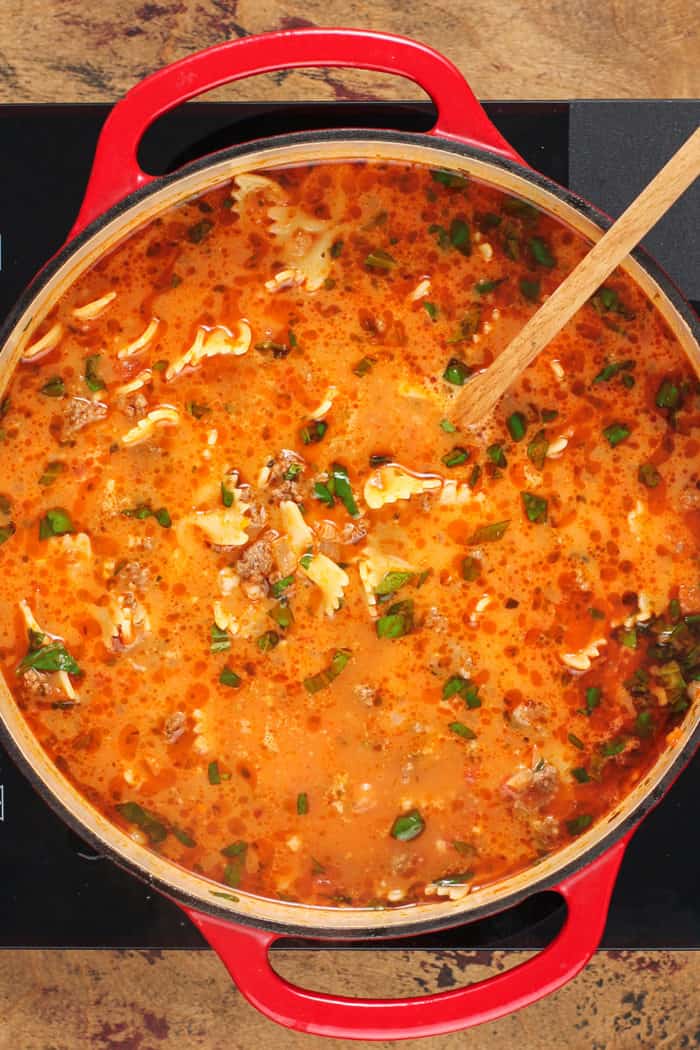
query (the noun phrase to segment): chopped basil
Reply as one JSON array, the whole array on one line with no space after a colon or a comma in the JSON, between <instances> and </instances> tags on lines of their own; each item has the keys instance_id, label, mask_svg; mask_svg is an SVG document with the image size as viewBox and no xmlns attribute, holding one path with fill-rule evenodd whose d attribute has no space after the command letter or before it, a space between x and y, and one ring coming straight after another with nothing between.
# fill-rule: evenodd
<instances>
[{"instance_id":1,"label":"chopped basil","mask_svg":"<svg viewBox=\"0 0 700 1050\"><path fill-rule=\"evenodd\" d=\"M635 379L633 375L629 372L624 372L621 377L621 381L623 385L626 389L631 389L635 384Z\"/></svg>"},{"instance_id":2,"label":"chopped basil","mask_svg":"<svg viewBox=\"0 0 700 1050\"><path fill-rule=\"evenodd\" d=\"M267 652L272 650L277 647L281 639L280 635L274 630L269 630L260 635L256 641L256 645L261 652Z\"/></svg>"},{"instance_id":3,"label":"chopped basil","mask_svg":"<svg viewBox=\"0 0 700 1050\"><path fill-rule=\"evenodd\" d=\"M7 515L11 514L11 502L9 498L3 494L0 494L0 513Z\"/></svg>"},{"instance_id":4,"label":"chopped basil","mask_svg":"<svg viewBox=\"0 0 700 1050\"><path fill-rule=\"evenodd\" d=\"M476 709L481 707L481 701L478 695L479 687L472 682L471 680L460 675L453 675L443 684L442 697L445 701L454 696L458 696L462 697L467 707L471 709Z\"/></svg>"},{"instance_id":5,"label":"chopped basil","mask_svg":"<svg viewBox=\"0 0 700 1050\"><path fill-rule=\"evenodd\" d=\"M487 294L496 289L501 284L505 282L507 278L498 278L500 279L486 280L478 282L474 285L474 289L478 294L483 295Z\"/></svg>"},{"instance_id":6,"label":"chopped basil","mask_svg":"<svg viewBox=\"0 0 700 1050\"><path fill-rule=\"evenodd\" d=\"M601 610L592 606L588 611L590 615L593 619L600 620L605 619L605 613Z\"/></svg>"},{"instance_id":7,"label":"chopped basil","mask_svg":"<svg viewBox=\"0 0 700 1050\"><path fill-rule=\"evenodd\" d=\"M391 455L383 454L372 454L369 458L369 464L371 468L376 468L391 463L393 458Z\"/></svg>"},{"instance_id":8,"label":"chopped basil","mask_svg":"<svg viewBox=\"0 0 700 1050\"><path fill-rule=\"evenodd\" d=\"M463 219L455 218L451 223L449 233L450 244L462 254L466 256L471 255L471 237L469 225Z\"/></svg>"},{"instance_id":9,"label":"chopped basil","mask_svg":"<svg viewBox=\"0 0 700 1050\"><path fill-rule=\"evenodd\" d=\"M172 525L172 520L166 507L162 507L155 510L148 504L139 504L135 507L130 509L126 509L121 512L123 516L134 518L138 520L145 520L151 517L155 518L159 525L164 528L170 528Z\"/></svg>"},{"instance_id":10,"label":"chopped basil","mask_svg":"<svg viewBox=\"0 0 700 1050\"><path fill-rule=\"evenodd\" d=\"M450 421L444 418L439 424L442 430L446 433L454 433L457 431L457 427Z\"/></svg>"},{"instance_id":11,"label":"chopped basil","mask_svg":"<svg viewBox=\"0 0 700 1050\"><path fill-rule=\"evenodd\" d=\"M102 355L91 355L85 361L85 371L84 378L87 386L92 392L96 392L105 388L105 384L97 372L98 364Z\"/></svg>"},{"instance_id":12,"label":"chopped basil","mask_svg":"<svg viewBox=\"0 0 700 1050\"><path fill-rule=\"evenodd\" d=\"M302 441L305 445L314 444L320 442L323 438L328 429L328 425L325 421L319 420L314 420L302 427L299 433Z\"/></svg>"},{"instance_id":13,"label":"chopped basil","mask_svg":"<svg viewBox=\"0 0 700 1050\"><path fill-rule=\"evenodd\" d=\"M225 847L220 851L222 855L228 858L234 858L244 856L247 851L247 842L239 840L233 843L232 843Z\"/></svg>"},{"instance_id":14,"label":"chopped basil","mask_svg":"<svg viewBox=\"0 0 700 1050\"><path fill-rule=\"evenodd\" d=\"M415 573L408 571L392 570L386 573L376 589L375 593L380 596L387 596L392 595L412 579Z\"/></svg>"},{"instance_id":15,"label":"chopped basil","mask_svg":"<svg viewBox=\"0 0 700 1050\"><path fill-rule=\"evenodd\" d=\"M614 289L603 286L590 299L591 304L598 313L602 315L608 312L616 313L627 319L633 319L635 314L621 303L618 293Z\"/></svg>"},{"instance_id":16,"label":"chopped basil","mask_svg":"<svg viewBox=\"0 0 700 1050\"><path fill-rule=\"evenodd\" d=\"M419 811L413 810L405 814L398 816L393 823L390 833L392 837L400 841L410 841L418 837L425 830L425 823Z\"/></svg>"},{"instance_id":17,"label":"chopped basil","mask_svg":"<svg viewBox=\"0 0 700 1050\"><path fill-rule=\"evenodd\" d=\"M352 369L356 376L362 377L369 373L372 369L374 364L376 363L376 359L371 357L363 357Z\"/></svg>"},{"instance_id":18,"label":"chopped basil","mask_svg":"<svg viewBox=\"0 0 700 1050\"><path fill-rule=\"evenodd\" d=\"M548 511L548 500L533 493L525 492L521 492L521 497L526 516L530 522L537 523L546 523Z\"/></svg>"},{"instance_id":19,"label":"chopped basil","mask_svg":"<svg viewBox=\"0 0 700 1050\"><path fill-rule=\"evenodd\" d=\"M625 749L625 742L621 740L614 740L604 743L600 748L600 753L605 757L612 757L622 753Z\"/></svg>"},{"instance_id":20,"label":"chopped basil","mask_svg":"<svg viewBox=\"0 0 700 1050\"><path fill-rule=\"evenodd\" d=\"M442 462L446 467L451 468L458 466L466 462L469 458L470 453L463 446L455 446L451 451L445 454L442 458Z\"/></svg>"},{"instance_id":21,"label":"chopped basil","mask_svg":"<svg viewBox=\"0 0 700 1050\"><path fill-rule=\"evenodd\" d=\"M608 382L621 372L633 370L636 366L636 361L632 359L628 359L620 362L608 362L593 379L593 383Z\"/></svg>"},{"instance_id":22,"label":"chopped basil","mask_svg":"<svg viewBox=\"0 0 700 1050\"><path fill-rule=\"evenodd\" d=\"M543 409L541 412L542 421L546 422L550 422L556 419L559 415L558 410L548 409Z\"/></svg>"},{"instance_id":23,"label":"chopped basil","mask_svg":"<svg viewBox=\"0 0 700 1050\"><path fill-rule=\"evenodd\" d=\"M298 815L306 815L309 811L309 804L307 792L302 792L297 795L296 810Z\"/></svg>"},{"instance_id":24,"label":"chopped basil","mask_svg":"<svg viewBox=\"0 0 700 1050\"><path fill-rule=\"evenodd\" d=\"M571 744L578 749L584 750L585 746L583 742L574 734L570 731L568 734L568 739Z\"/></svg>"},{"instance_id":25,"label":"chopped basil","mask_svg":"<svg viewBox=\"0 0 700 1050\"><path fill-rule=\"evenodd\" d=\"M442 377L448 382L454 385L462 386L470 375L472 371L471 367L459 358L454 357L450 359Z\"/></svg>"},{"instance_id":26,"label":"chopped basil","mask_svg":"<svg viewBox=\"0 0 700 1050\"><path fill-rule=\"evenodd\" d=\"M636 650L638 646L638 640L637 633L634 627L629 628L623 628L618 633L617 639L622 646L631 649Z\"/></svg>"},{"instance_id":27,"label":"chopped basil","mask_svg":"<svg viewBox=\"0 0 700 1050\"><path fill-rule=\"evenodd\" d=\"M207 774L209 783L212 785L217 785L221 783L222 778L218 762L217 760L213 760L208 765Z\"/></svg>"},{"instance_id":28,"label":"chopped basil","mask_svg":"<svg viewBox=\"0 0 700 1050\"><path fill-rule=\"evenodd\" d=\"M219 628L215 622L210 626L210 653L217 653L226 651L231 648L231 641L227 631Z\"/></svg>"},{"instance_id":29,"label":"chopped basil","mask_svg":"<svg viewBox=\"0 0 700 1050\"><path fill-rule=\"evenodd\" d=\"M213 223L209 220L203 219L188 228L187 235L190 242L194 244L199 244L205 239L213 228Z\"/></svg>"},{"instance_id":30,"label":"chopped basil","mask_svg":"<svg viewBox=\"0 0 700 1050\"><path fill-rule=\"evenodd\" d=\"M477 853L476 847L469 843L458 840L453 840L451 844L454 849L463 856L474 857Z\"/></svg>"},{"instance_id":31,"label":"chopped basil","mask_svg":"<svg viewBox=\"0 0 700 1050\"><path fill-rule=\"evenodd\" d=\"M304 570L308 570L311 564L313 555L309 552L306 552L300 559L300 565Z\"/></svg>"},{"instance_id":32,"label":"chopped basil","mask_svg":"<svg viewBox=\"0 0 700 1050\"><path fill-rule=\"evenodd\" d=\"M365 265L368 267L385 271L392 269L396 265L396 261L388 252L378 249L369 253L365 259Z\"/></svg>"},{"instance_id":33,"label":"chopped basil","mask_svg":"<svg viewBox=\"0 0 700 1050\"><path fill-rule=\"evenodd\" d=\"M147 836L152 845L162 842L167 836L167 827L155 815L134 802L126 802L115 805L118 813L129 823L137 825Z\"/></svg>"},{"instance_id":34,"label":"chopped basil","mask_svg":"<svg viewBox=\"0 0 700 1050\"><path fill-rule=\"evenodd\" d=\"M533 222L537 219L539 212L537 208L529 202L516 197L506 197L502 204L503 210L507 213L527 221Z\"/></svg>"},{"instance_id":35,"label":"chopped basil","mask_svg":"<svg viewBox=\"0 0 700 1050\"><path fill-rule=\"evenodd\" d=\"M284 472L282 476L284 480L291 481L295 480L304 469L301 463L296 462L292 462Z\"/></svg>"},{"instance_id":36,"label":"chopped basil","mask_svg":"<svg viewBox=\"0 0 700 1050\"><path fill-rule=\"evenodd\" d=\"M630 434L630 430L625 423L614 423L603 429L603 433L611 447L615 447L627 439Z\"/></svg>"},{"instance_id":37,"label":"chopped basil","mask_svg":"<svg viewBox=\"0 0 700 1050\"><path fill-rule=\"evenodd\" d=\"M49 397L59 398L65 396L65 384L61 376L55 376L46 382L40 389L40 393Z\"/></svg>"},{"instance_id":38,"label":"chopped basil","mask_svg":"<svg viewBox=\"0 0 700 1050\"><path fill-rule=\"evenodd\" d=\"M482 473L482 469L480 465L475 464L472 468L468 481L468 485L472 488L476 486L480 478Z\"/></svg>"},{"instance_id":39,"label":"chopped basil","mask_svg":"<svg viewBox=\"0 0 700 1050\"><path fill-rule=\"evenodd\" d=\"M395 639L410 633L414 625L414 604L412 599L405 599L390 606L386 614L376 621L376 633L378 638L386 638Z\"/></svg>"},{"instance_id":40,"label":"chopped basil","mask_svg":"<svg viewBox=\"0 0 700 1050\"><path fill-rule=\"evenodd\" d=\"M168 360L162 359L158 360L151 366L152 370L159 372L164 372L167 368L169 363Z\"/></svg>"},{"instance_id":41,"label":"chopped basil","mask_svg":"<svg viewBox=\"0 0 700 1050\"><path fill-rule=\"evenodd\" d=\"M593 817L588 814L582 814L574 818L566 821L566 826L570 835L575 836L586 830L592 823Z\"/></svg>"},{"instance_id":42,"label":"chopped basil","mask_svg":"<svg viewBox=\"0 0 700 1050\"><path fill-rule=\"evenodd\" d=\"M571 773L575 780L580 783L585 783L590 782L591 779L587 771L584 767L576 767L571 769Z\"/></svg>"},{"instance_id":43,"label":"chopped basil","mask_svg":"<svg viewBox=\"0 0 700 1050\"><path fill-rule=\"evenodd\" d=\"M649 488L654 488L658 486L662 480L660 473L652 463L646 463L639 466L637 475L639 482Z\"/></svg>"},{"instance_id":44,"label":"chopped basil","mask_svg":"<svg viewBox=\"0 0 700 1050\"><path fill-rule=\"evenodd\" d=\"M449 343L456 343L471 339L471 338L478 330L481 318L482 306L478 303L473 303L469 305L465 314L459 323L459 327L455 335L446 341Z\"/></svg>"},{"instance_id":45,"label":"chopped basil","mask_svg":"<svg viewBox=\"0 0 700 1050\"><path fill-rule=\"evenodd\" d=\"M174 825L170 829L177 840L183 845L188 848L193 848L197 845L195 841L186 831Z\"/></svg>"},{"instance_id":46,"label":"chopped basil","mask_svg":"<svg viewBox=\"0 0 700 1050\"><path fill-rule=\"evenodd\" d=\"M314 494L316 498L329 507L333 507L335 503L333 492L334 484L332 477L327 484L320 482L315 482L314 487Z\"/></svg>"},{"instance_id":47,"label":"chopped basil","mask_svg":"<svg viewBox=\"0 0 700 1050\"><path fill-rule=\"evenodd\" d=\"M549 447L549 443L544 430L539 430L527 447L527 455L535 467L539 470L543 469Z\"/></svg>"},{"instance_id":48,"label":"chopped basil","mask_svg":"<svg viewBox=\"0 0 700 1050\"><path fill-rule=\"evenodd\" d=\"M507 427L512 439L517 442L523 439L526 433L527 427L527 422L523 413L519 411L515 411L507 418L506 423Z\"/></svg>"},{"instance_id":49,"label":"chopped basil","mask_svg":"<svg viewBox=\"0 0 700 1050\"><path fill-rule=\"evenodd\" d=\"M600 705L602 691L600 687L596 686L591 686L586 688L585 695L585 705L586 703L585 713L589 715Z\"/></svg>"},{"instance_id":50,"label":"chopped basil","mask_svg":"<svg viewBox=\"0 0 700 1050\"><path fill-rule=\"evenodd\" d=\"M46 515L41 519L39 529L39 538L42 540L55 536L59 536L74 532L73 523L67 511L62 508L52 508L46 512Z\"/></svg>"},{"instance_id":51,"label":"chopped basil","mask_svg":"<svg viewBox=\"0 0 700 1050\"><path fill-rule=\"evenodd\" d=\"M477 734L469 727L463 723L458 721L454 721L448 724L449 730L462 738L471 740L476 739Z\"/></svg>"},{"instance_id":52,"label":"chopped basil","mask_svg":"<svg viewBox=\"0 0 700 1050\"><path fill-rule=\"evenodd\" d=\"M271 353L273 358L277 360L287 357L293 348L289 345L277 342L270 339L265 340L265 341L255 344L255 349L261 353Z\"/></svg>"},{"instance_id":53,"label":"chopped basil","mask_svg":"<svg viewBox=\"0 0 700 1050\"><path fill-rule=\"evenodd\" d=\"M291 607L283 601L281 601L268 610L268 614L277 624L284 631L294 623L294 617Z\"/></svg>"},{"instance_id":54,"label":"chopped basil","mask_svg":"<svg viewBox=\"0 0 700 1050\"><path fill-rule=\"evenodd\" d=\"M520 240L518 234L510 224L504 228L503 243L503 248L507 257L514 261L518 261L520 254Z\"/></svg>"},{"instance_id":55,"label":"chopped basil","mask_svg":"<svg viewBox=\"0 0 700 1050\"><path fill-rule=\"evenodd\" d=\"M436 321L438 314L438 307L433 303L423 299L423 307L428 315L432 321Z\"/></svg>"},{"instance_id":56,"label":"chopped basil","mask_svg":"<svg viewBox=\"0 0 700 1050\"><path fill-rule=\"evenodd\" d=\"M635 730L640 737L647 737L651 735L655 729L651 710L644 710L638 713L635 723Z\"/></svg>"},{"instance_id":57,"label":"chopped basil","mask_svg":"<svg viewBox=\"0 0 700 1050\"><path fill-rule=\"evenodd\" d=\"M661 384L657 392L655 402L658 408L674 410L679 407L681 399L681 393L679 387L670 380L666 378Z\"/></svg>"},{"instance_id":58,"label":"chopped basil","mask_svg":"<svg viewBox=\"0 0 700 1050\"><path fill-rule=\"evenodd\" d=\"M8 412L11 404L10 398L7 396L0 400L0 420L4 419Z\"/></svg>"},{"instance_id":59,"label":"chopped basil","mask_svg":"<svg viewBox=\"0 0 700 1050\"><path fill-rule=\"evenodd\" d=\"M359 517L360 513L350 485L347 470L344 466L338 463L333 463L331 470L331 474L334 488L333 489L334 493L343 504L351 517Z\"/></svg>"},{"instance_id":60,"label":"chopped basil","mask_svg":"<svg viewBox=\"0 0 700 1050\"><path fill-rule=\"evenodd\" d=\"M497 443L489 445L486 451L487 456L491 462L501 469L507 467L507 461L501 445Z\"/></svg>"},{"instance_id":61,"label":"chopped basil","mask_svg":"<svg viewBox=\"0 0 700 1050\"><path fill-rule=\"evenodd\" d=\"M537 279L530 279L522 277L519 282L519 288L524 298L531 302L535 302L539 301L540 291L540 281Z\"/></svg>"},{"instance_id":62,"label":"chopped basil","mask_svg":"<svg viewBox=\"0 0 700 1050\"><path fill-rule=\"evenodd\" d=\"M59 474L63 472L66 468L65 463L58 461L50 461L44 469L44 473L40 477L38 482L42 487L47 487L53 484L57 478Z\"/></svg>"},{"instance_id":63,"label":"chopped basil","mask_svg":"<svg viewBox=\"0 0 700 1050\"><path fill-rule=\"evenodd\" d=\"M235 496L234 490L228 488L223 480L221 483L221 496L223 507L229 508L233 505Z\"/></svg>"},{"instance_id":64,"label":"chopped basil","mask_svg":"<svg viewBox=\"0 0 700 1050\"><path fill-rule=\"evenodd\" d=\"M235 688L239 688L242 683L242 678L226 665L222 670L219 676L219 683L228 687Z\"/></svg>"},{"instance_id":65,"label":"chopped basil","mask_svg":"<svg viewBox=\"0 0 700 1050\"><path fill-rule=\"evenodd\" d=\"M294 575L290 575L273 583L271 589L274 597L279 598L284 591L294 582Z\"/></svg>"},{"instance_id":66,"label":"chopped basil","mask_svg":"<svg viewBox=\"0 0 700 1050\"><path fill-rule=\"evenodd\" d=\"M550 268L556 266L556 261L550 251L549 247L543 239L539 238L531 238L529 243L533 258L537 264Z\"/></svg>"},{"instance_id":67,"label":"chopped basil","mask_svg":"<svg viewBox=\"0 0 700 1050\"><path fill-rule=\"evenodd\" d=\"M331 246L330 252L331 258L338 258L342 254L344 246L344 242L341 240L335 240Z\"/></svg>"},{"instance_id":68,"label":"chopped basil","mask_svg":"<svg viewBox=\"0 0 700 1050\"><path fill-rule=\"evenodd\" d=\"M75 660L68 652L62 642L56 640L46 641L46 635L31 632L30 637L30 649L18 666L17 673L23 674L30 669L50 673L62 671L75 675L81 675L82 672Z\"/></svg>"},{"instance_id":69,"label":"chopped basil","mask_svg":"<svg viewBox=\"0 0 700 1050\"><path fill-rule=\"evenodd\" d=\"M503 521L489 524L478 527L469 539L468 542L473 545L488 542L493 542L502 538L510 524L510 519Z\"/></svg>"},{"instance_id":70,"label":"chopped basil","mask_svg":"<svg viewBox=\"0 0 700 1050\"><path fill-rule=\"evenodd\" d=\"M185 406L186 410L191 414L193 418L200 420L211 411L210 407L205 403L199 403L192 401L188 401Z\"/></svg>"},{"instance_id":71,"label":"chopped basil","mask_svg":"<svg viewBox=\"0 0 700 1050\"><path fill-rule=\"evenodd\" d=\"M0 527L0 546L9 540L16 532L16 526L13 521Z\"/></svg>"},{"instance_id":72,"label":"chopped basil","mask_svg":"<svg viewBox=\"0 0 700 1050\"><path fill-rule=\"evenodd\" d=\"M431 224L428 228L428 233L437 235L436 239L438 246L442 249L447 249L449 246L449 237L448 232L442 225L436 224Z\"/></svg>"},{"instance_id":73,"label":"chopped basil","mask_svg":"<svg viewBox=\"0 0 700 1050\"><path fill-rule=\"evenodd\" d=\"M467 175L457 172L440 169L431 170L431 176L433 180L449 188L458 189L465 189L468 185L468 179Z\"/></svg>"},{"instance_id":74,"label":"chopped basil","mask_svg":"<svg viewBox=\"0 0 700 1050\"><path fill-rule=\"evenodd\" d=\"M314 694L330 686L335 679L340 675L347 665L352 655L351 651L346 649L336 650L331 660L330 665L316 674L305 679L303 683L308 692Z\"/></svg>"},{"instance_id":75,"label":"chopped basil","mask_svg":"<svg viewBox=\"0 0 700 1050\"><path fill-rule=\"evenodd\" d=\"M472 582L480 577L482 569L481 561L473 556L466 556L462 561L462 575L463 579Z\"/></svg>"}]
</instances>

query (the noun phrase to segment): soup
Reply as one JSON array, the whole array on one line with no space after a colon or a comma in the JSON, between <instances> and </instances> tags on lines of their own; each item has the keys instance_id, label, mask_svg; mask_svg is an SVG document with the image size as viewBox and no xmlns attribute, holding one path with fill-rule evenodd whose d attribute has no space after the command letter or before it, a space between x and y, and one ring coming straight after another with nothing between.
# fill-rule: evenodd
<instances>
[{"instance_id":1,"label":"soup","mask_svg":"<svg viewBox=\"0 0 700 1050\"><path fill-rule=\"evenodd\" d=\"M17 704L49 757L91 803L140 843L223 885L213 891L348 907L456 898L536 863L603 818L649 769L697 700L700 665L699 460L700 388L686 355L650 302L624 273L616 272L508 393L480 430L461 432L454 406L470 375L488 365L588 249L583 238L526 202L452 172L395 163L320 164L243 175L150 221L79 278L32 334L0 405L0 662Z\"/></svg>"}]
</instances>

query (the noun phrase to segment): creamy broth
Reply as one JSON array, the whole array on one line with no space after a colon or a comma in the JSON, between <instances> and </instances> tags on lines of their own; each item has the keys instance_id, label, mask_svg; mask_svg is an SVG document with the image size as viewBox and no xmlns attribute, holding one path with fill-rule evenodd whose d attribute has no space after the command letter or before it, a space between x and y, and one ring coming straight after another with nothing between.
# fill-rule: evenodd
<instances>
[{"instance_id":1,"label":"creamy broth","mask_svg":"<svg viewBox=\"0 0 700 1050\"><path fill-rule=\"evenodd\" d=\"M384 905L464 894L537 862L605 816L647 771L697 698L700 661L700 571L699 388L690 363L661 317L629 278L618 271L511 389L481 430L462 433L455 422L455 399L471 373L487 366L588 249L582 237L524 202L455 174L405 164L317 164L247 175L167 212L123 242L77 281L33 334L0 407L0 659L7 682L32 730L55 763L96 807L140 842L234 890L316 904Z\"/></svg>"}]
</instances>

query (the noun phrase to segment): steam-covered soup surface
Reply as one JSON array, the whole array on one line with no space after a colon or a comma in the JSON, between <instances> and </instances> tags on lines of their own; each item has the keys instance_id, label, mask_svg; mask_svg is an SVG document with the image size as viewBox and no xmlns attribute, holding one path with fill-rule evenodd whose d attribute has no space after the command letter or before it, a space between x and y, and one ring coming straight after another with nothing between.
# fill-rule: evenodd
<instances>
[{"instance_id":1,"label":"steam-covered soup surface","mask_svg":"<svg viewBox=\"0 0 700 1050\"><path fill-rule=\"evenodd\" d=\"M648 770L697 700L700 656L699 385L689 360L657 311L627 275L616 273L512 388L479 431L461 432L454 410L461 386L494 358L588 249L583 237L530 205L456 173L397 163L323 163L243 175L152 220L81 276L31 335L2 401L0 487L0 661L9 687L34 733L56 765L100 811L140 842L223 885L212 891L359 907L458 897L537 862L606 815Z\"/></svg>"}]
</instances>

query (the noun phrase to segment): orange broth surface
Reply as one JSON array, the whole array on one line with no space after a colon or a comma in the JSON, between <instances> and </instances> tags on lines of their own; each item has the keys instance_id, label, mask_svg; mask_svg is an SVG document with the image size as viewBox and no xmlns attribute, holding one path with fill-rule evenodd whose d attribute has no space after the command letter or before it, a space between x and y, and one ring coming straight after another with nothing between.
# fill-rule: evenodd
<instances>
[{"instance_id":1,"label":"orange broth surface","mask_svg":"<svg viewBox=\"0 0 700 1050\"><path fill-rule=\"evenodd\" d=\"M700 390L690 362L662 319L632 280L618 271L513 386L480 430L461 432L454 407L468 375L487 366L588 249L584 238L531 206L463 176L406 164L319 164L243 176L163 214L120 244L74 284L34 333L2 399L0 479L0 667L31 729L58 767L96 807L140 842L234 890L307 903L358 906L453 898L533 864L603 817L650 767L696 699L699 660Z\"/></svg>"}]
</instances>

